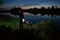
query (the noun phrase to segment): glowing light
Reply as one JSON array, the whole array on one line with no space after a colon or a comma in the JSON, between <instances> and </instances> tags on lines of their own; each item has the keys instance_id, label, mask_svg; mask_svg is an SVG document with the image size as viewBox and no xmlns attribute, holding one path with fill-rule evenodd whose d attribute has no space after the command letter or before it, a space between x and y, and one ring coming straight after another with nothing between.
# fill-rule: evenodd
<instances>
[{"instance_id":1,"label":"glowing light","mask_svg":"<svg viewBox=\"0 0 60 40\"><path fill-rule=\"evenodd\" d=\"M25 22L25 19L22 19L23 22Z\"/></svg>"}]
</instances>

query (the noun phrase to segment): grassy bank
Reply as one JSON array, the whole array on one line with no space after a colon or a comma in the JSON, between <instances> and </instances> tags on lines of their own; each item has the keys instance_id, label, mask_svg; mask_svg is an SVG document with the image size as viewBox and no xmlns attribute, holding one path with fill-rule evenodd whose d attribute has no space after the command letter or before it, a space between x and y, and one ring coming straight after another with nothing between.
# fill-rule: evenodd
<instances>
[{"instance_id":1,"label":"grassy bank","mask_svg":"<svg viewBox=\"0 0 60 40\"><path fill-rule=\"evenodd\" d=\"M15 37L14 39L17 38L17 37L20 36L20 37L23 36L22 38L25 38L26 37L27 40L27 37L29 37L31 39L33 34L33 37L36 37L38 40L60 40L60 27L57 27L54 24L53 20L48 20L47 22L46 20L43 20L40 22L35 24L30 25L30 24L24 24L24 29L23 32L20 32L20 30L16 30L19 29L19 20L18 19L13 18L9 16L0 16L0 32L3 36L5 33L8 33L6 35L9 35L9 38L12 37L12 36ZM8 27L10 27L9 29ZM4 34L1 33L4 33ZM11 29L11 28L13 28ZM12 29L14 29L12 30ZM17 35L19 35L17 36ZM24 35L26 35L24 36ZM34 39L35 40L35 38ZM3 27L2 27L3 26ZM12 32L13 31L13 32ZM28 35L28 36L27 35ZM27 37L26 36L27 36Z\"/></svg>"}]
</instances>

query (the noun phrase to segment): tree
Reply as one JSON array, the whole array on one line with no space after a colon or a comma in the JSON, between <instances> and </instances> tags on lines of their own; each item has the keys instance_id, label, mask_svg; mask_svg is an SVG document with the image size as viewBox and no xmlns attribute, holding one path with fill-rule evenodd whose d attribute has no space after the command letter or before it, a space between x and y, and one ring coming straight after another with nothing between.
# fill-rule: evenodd
<instances>
[{"instance_id":1,"label":"tree","mask_svg":"<svg viewBox=\"0 0 60 40\"><path fill-rule=\"evenodd\" d=\"M33 8L32 11L33 14L36 15L37 15L38 9L37 8Z\"/></svg>"},{"instance_id":2,"label":"tree","mask_svg":"<svg viewBox=\"0 0 60 40\"><path fill-rule=\"evenodd\" d=\"M52 9L54 9L54 6L52 6Z\"/></svg>"},{"instance_id":3,"label":"tree","mask_svg":"<svg viewBox=\"0 0 60 40\"><path fill-rule=\"evenodd\" d=\"M3 3L3 2L4 1L0 0L0 5L4 4Z\"/></svg>"}]
</instances>

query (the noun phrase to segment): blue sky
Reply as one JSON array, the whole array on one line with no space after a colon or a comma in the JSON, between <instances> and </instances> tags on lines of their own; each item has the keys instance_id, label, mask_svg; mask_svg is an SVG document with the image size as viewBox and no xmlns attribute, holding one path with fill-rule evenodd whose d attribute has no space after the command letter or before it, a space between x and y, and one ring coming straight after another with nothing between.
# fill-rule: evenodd
<instances>
[{"instance_id":1,"label":"blue sky","mask_svg":"<svg viewBox=\"0 0 60 40\"><path fill-rule=\"evenodd\" d=\"M59 5L60 7L60 0L3 0L3 6L25 6L38 5Z\"/></svg>"}]
</instances>

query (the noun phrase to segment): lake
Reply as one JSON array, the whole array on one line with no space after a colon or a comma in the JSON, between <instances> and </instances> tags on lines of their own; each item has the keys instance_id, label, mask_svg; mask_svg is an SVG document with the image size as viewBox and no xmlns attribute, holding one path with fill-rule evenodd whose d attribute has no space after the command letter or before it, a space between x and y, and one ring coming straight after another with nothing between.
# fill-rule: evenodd
<instances>
[{"instance_id":1,"label":"lake","mask_svg":"<svg viewBox=\"0 0 60 40\"><path fill-rule=\"evenodd\" d=\"M50 14L49 16L47 15L42 15L40 14L36 15L25 13L27 14L24 14L25 21L30 21L34 24L40 22L42 20L47 20L52 19L53 20L55 25L60 25L60 16L56 15L53 16L53 18ZM15 16L16 15L9 15L15 18L19 19L19 15Z\"/></svg>"}]
</instances>

